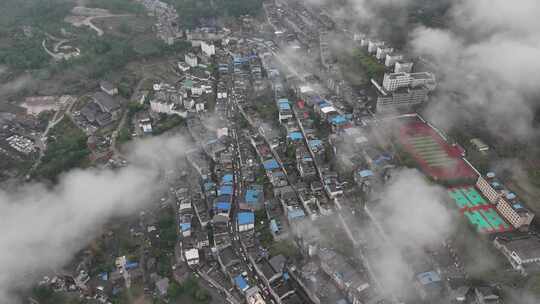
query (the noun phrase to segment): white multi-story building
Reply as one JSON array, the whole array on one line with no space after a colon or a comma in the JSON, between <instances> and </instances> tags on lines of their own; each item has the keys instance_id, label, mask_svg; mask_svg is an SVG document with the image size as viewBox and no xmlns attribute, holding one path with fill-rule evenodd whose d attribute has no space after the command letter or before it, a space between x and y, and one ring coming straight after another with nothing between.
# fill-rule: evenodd
<instances>
[{"instance_id":1,"label":"white multi-story building","mask_svg":"<svg viewBox=\"0 0 540 304\"><path fill-rule=\"evenodd\" d=\"M498 202L496 207L500 214L504 217L511 223L514 228L519 229L528 229L528 227L534 218L535 215L525 208L520 202L515 199L515 195L510 196L511 193L505 197L501 197Z\"/></svg>"},{"instance_id":2,"label":"white multi-story building","mask_svg":"<svg viewBox=\"0 0 540 304\"><path fill-rule=\"evenodd\" d=\"M118 93L118 88L114 85L111 83L107 81L101 81L100 84L100 89L104 92L111 96L117 95Z\"/></svg>"},{"instance_id":3,"label":"white multi-story building","mask_svg":"<svg viewBox=\"0 0 540 304\"><path fill-rule=\"evenodd\" d=\"M476 186L482 193L492 204L496 204L499 199L501 196L490 184L488 181L481 176L479 176L476 183ZM488 173L489 176L493 173Z\"/></svg>"},{"instance_id":4,"label":"white multi-story building","mask_svg":"<svg viewBox=\"0 0 540 304\"><path fill-rule=\"evenodd\" d=\"M423 103L428 100L428 96L429 90L424 86L419 87L410 87L400 88L392 92L387 92L383 90L379 90L378 94L377 103L377 111L383 111L399 107L407 107Z\"/></svg>"},{"instance_id":5,"label":"white multi-story building","mask_svg":"<svg viewBox=\"0 0 540 304\"><path fill-rule=\"evenodd\" d=\"M403 59L403 55L399 54L386 54L385 62L385 66L388 67L393 67L396 63L397 62Z\"/></svg>"},{"instance_id":6,"label":"white multi-story building","mask_svg":"<svg viewBox=\"0 0 540 304\"><path fill-rule=\"evenodd\" d=\"M378 47L376 53L376 58L379 60L385 60L386 56L386 55L391 54L394 50L393 48L381 46L382 47Z\"/></svg>"},{"instance_id":7,"label":"white multi-story building","mask_svg":"<svg viewBox=\"0 0 540 304\"><path fill-rule=\"evenodd\" d=\"M202 52L205 56L210 57L213 55L215 55L215 47L213 43L211 42L201 41L201 48Z\"/></svg>"},{"instance_id":8,"label":"white multi-story building","mask_svg":"<svg viewBox=\"0 0 540 304\"><path fill-rule=\"evenodd\" d=\"M187 63L183 62L178 62L177 65L179 70L185 73L185 72L189 71L191 67Z\"/></svg>"},{"instance_id":9,"label":"white multi-story building","mask_svg":"<svg viewBox=\"0 0 540 304\"><path fill-rule=\"evenodd\" d=\"M367 47L369 44L369 39L367 38L362 38L360 41L360 46L363 48Z\"/></svg>"},{"instance_id":10,"label":"white multi-story building","mask_svg":"<svg viewBox=\"0 0 540 304\"><path fill-rule=\"evenodd\" d=\"M356 41L362 41L364 39L366 35L362 33L354 33L353 36L353 40Z\"/></svg>"},{"instance_id":11,"label":"white multi-story building","mask_svg":"<svg viewBox=\"0 0 540 304\"><path fill-rule=\"evenodd\" d=\"M515 194L510 192L499 182L495 178L495 173L488 173L485 178L481 176L477 179L476 186L491 203L496 205L497 210L515 229L526 230L534 218L535 214L526 209Z\"/></svg>"},{"instance_id":12,"label":"white multi-story building","mask_svg":"<svg viewBox=\"0 0 540 304\"><path fill-rule=\"evenodd\" d=\"M184 251L184 256L187 263L190 266L199 264L199 253L198 249L192 248L194 249L191 249Z\"/></svg>"},{"instance_id":13,"label":"white multi-story building","mask_svg":"<svg viewBox=\"0 0 540 304\"><path fill-rule=\"evenodd\" d=\"M426 86L430 90L435 89L436 85L435 75L433 73L425 72L420 72L418 73L390 73L384 75L383 86L384 89L389 92L392 92L400 88Z\"/></svg>"},{"instance_id":14,"label":"white multi-story building","mask_svg":"<svg viewBox=\"0 0 540 304\"><path fill-rule=\"evenodd\" d=\"M151 110L156 113L162 113L172 115L172 114L176 114L183 117L187 117L187 112L182 109L180 103L171 101L157 100L151 100L150 103Z\"/></svg>"},{"instance_id":15,"label":"white multi-story building","mask_svg":"<svg viewBox=\"0 0 540 304\"><path fill-rule=\"evenodd\" d=\"M399 60L395 62L394 72L397 73L411 73L412 71L413 66L413 62Z\"/></svg>"},{"instance_id":16,"label":"white multi-story building","mask_svg":"<svg viewBox=\"0 0 540 304\"><path fill-rule=\"evenodd\" d=\"M397 90L398 88L407 87L410 85L411 79L410 75L407 73L389 73L391 74L386 74L384 75L383 84L384 89L390 92Z\"/></svg>"},{"instance_id":17,"label":"white multi-story building","mask_svg":"<svg viewBox=\"0 0 540 304\"><path fill-rule=\"evenodd\" d=\"M377 48L381 47L385 45L385 43L380 41L370 40L368 43L368 52L371 53L376 53L377 49Z\"/></svg>"},{"instance_id":18,"label":"white multi-story building","mask_svg":"<svg viewBox=\"0 0 540 304\"><path fill-rule=\"evenodd\" d=\"M196 67L198 64L198 59L196 55L192 53L188 53L186 54L185 55L185 60L186 64L187 64L191 67Z\"/></svg>"}]
</instances>

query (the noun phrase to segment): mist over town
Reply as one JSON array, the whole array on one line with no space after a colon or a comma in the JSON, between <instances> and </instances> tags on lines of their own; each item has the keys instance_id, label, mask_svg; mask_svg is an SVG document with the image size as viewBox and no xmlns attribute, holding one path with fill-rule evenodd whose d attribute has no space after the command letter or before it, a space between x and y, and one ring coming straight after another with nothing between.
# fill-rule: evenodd
<instances>
[{"instance_id":1,"label":"mist over town","mask_svg":"<svg viewBox=\"0 0 540 304\"><path fill-rule=\"evenodd\" d=\"M0 227L0 304L158 304L540 304L540 299L540 183L540 2L531 0L1 0L0 9Z\"/></svg>"}]
</instances>

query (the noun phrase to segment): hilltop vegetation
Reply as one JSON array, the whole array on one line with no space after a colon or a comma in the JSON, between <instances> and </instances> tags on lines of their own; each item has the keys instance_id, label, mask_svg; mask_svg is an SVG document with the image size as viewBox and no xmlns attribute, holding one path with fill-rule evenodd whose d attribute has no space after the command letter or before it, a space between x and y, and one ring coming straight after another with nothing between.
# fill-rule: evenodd
<instances>
[{"instance_id":1,"label":"hilltop vegetation","mask_svg":"<svg viewBox=\"0 0 540 304\"><path fill-rule=\"evenodd\" d=\"M97 80L121 73L129 63L151 60L183 52L190 47L190 43L178 42L171 46L167 45L157 37L154 28L155 18L140 13L142 6L132 0L116 0L110 1L88 0L83 3L91 7L108 9L114 14L128 15L118 17L96 18L91 21L97 28L103 30L101 37L96 30L84 25L77 27L65 21L67 16L74 21L72 9L78 2L74 0L6 0L0 2L0 65L7 68L4 79L16 79L22 75L31 81L26 82L23 88L15 92L3 92L3 98L15 100L27 95L74 94L92 89ZM80 55L67 60L54 60L44 49L42 43L51 51L55 53L62 51L53 51L55 46L64 39L63 45L80 51Z\"/></svg>"},{"instance_id":2,"label":"hilltop vegetation","mask_svg":"<svg viewBox=\"0 0 540 304\"><path fill-rule=\"evenodd\" d=\"M257 15L262 10L262 0L166 0L165 2L175 5L179 14L181 24L185 27L190 28L196 27L203 19L218 17L236 17L244 15Z\"/></svg>"},{"instance_id":3,"label":"hilltop vegetation","mask_svg":"<svg viewBox=\"0 0 540 304\"><path fill-rule=\"evenodd\" d=\"M41 41L45 31L57 30L61 27L64 17L68 15L73 5L70 1L64 0L2 0L0 3L0 64L4 64L17 69L37 69L42 68L48 65L49 60L48 56L41 47ZM33 29L26 36L23 32L23 26Z\"/></svg>"},{"instance_id":4,"label":"hilltop vegetation","mask_svg":"<svg viewBox=\"0 0 540 304\"><path fill-rule=\"evenodd\" d=\"M132 0L90 0L86 5L87 7L108 9L111 13L120 14L130 13L133 14L144 14L145 10L144 6L141 4Z\"/></svg>"},{"instance_id":5,"label":"hilltop vegetation","mask_svg":"<svg viewBox=\"0 0 540 304\"><path fill-rule=\"evenodd\" d=\"M0 3L0 35L3 35L13 30L17 26L27 25L39 28L44 30L48 30L52 28L56 28L61 24L64 17L68 15L70 11L75 5L73 1L65 0L2 0Z\"/></svg>"},{"instance_id":6,"label":"hilltop vegetation","mask_svg":"<svg viewBox=\"0 0 540 304\"><path fill-rule=\"evenodd\" d=\"M73 168L81 166L87 159L90 153L87 147L87 137L68 117L64 117L62 121L55 126L51 131L48 141L48 146L46 152L43 157L41 165L37 168L36 175L45 178L53 180L60 174Z\"/></svg>"}]
</instances>

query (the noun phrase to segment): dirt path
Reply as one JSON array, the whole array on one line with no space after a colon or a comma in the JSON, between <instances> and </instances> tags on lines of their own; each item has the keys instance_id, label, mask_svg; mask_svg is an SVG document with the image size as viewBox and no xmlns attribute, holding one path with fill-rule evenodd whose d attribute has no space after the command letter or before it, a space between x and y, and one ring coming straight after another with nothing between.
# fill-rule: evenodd
<instances>
[{"instance_id":1,"label":"dirt path","mask_svg":"<svg viewBox=\"0 0 540 304\"><path fill-rule=\"evenodd\" d=\"M72 9L72 15L65 18L65 21L69 23L76 27L85 26L89 27L93 30L100 36L104 34L103 30L92 23L92 20L99 18L124 17L135 16L132 14L111 14L108 10L95 8L89 8L82 6L78 6Z\"/></svg>"},{"instance_id":2,"label":"dirt path","mask_svg":"<svg viewBox=\"0 0 540 304\"><path fill-rule=\"evenodd\" d=\"M89 27L95 31L97 32L98 36L102 36L104 33L104 31L92 23L92 20L100 18L124 17L134 16L131 14L116 14L118 15L113 14L109 14L107 15L94 16L86 17L81 23L80 21L79 25L84 25Z\"/></svg>"}]
</instances>

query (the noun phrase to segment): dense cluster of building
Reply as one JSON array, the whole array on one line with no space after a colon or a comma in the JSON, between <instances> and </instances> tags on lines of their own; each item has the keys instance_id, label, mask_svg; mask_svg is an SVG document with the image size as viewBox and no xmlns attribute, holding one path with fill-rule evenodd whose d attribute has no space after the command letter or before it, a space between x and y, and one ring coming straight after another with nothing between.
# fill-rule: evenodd
<instances>
[{"instance_id":1,"label":"dense cluster of building","mask_svg":"<svg viewBox=\"0 0 540 304\"><path fill-rule=\"evenodd\" d=\"M13 135L11 136L10 136L5 139L12 148L20 152L25 154L29 154L36 151L33 141L25 137L17 135Z\"/></svg>"},{"instance_id":2,"label":"dense cluster of building","mask_svg":"<svg viewBox=\"0 0 540 304\"><path fill-rule=\"evenodd\" d=\"M436 82L434 74L429 72L420 72L412 73L414 64L411 60L407 60L403 54L395 52L393 48L387 46L385 42L370 38L364 35L359 34L360 47L372 55L388 69L393 69L392 73L385 73L382 87L376 80L372 79L371 81L377 91L377 110L383 112L390 109L401 109L410 110L412 106L422 104L428 100L429 92L436 88Z\"/></svg>"},{"instance_id":3,"label":"dense cluster of building","mask_svg":"<svg viewBox=\"0 0 540 304\"><path fill-rule=\"evenodd\" d=\"M448 241L416 250L404 250L392 244L384 230L393 228L379 223L374 215L381 207L381 196L398 163L393 146L378 130L387 126L370 113L358 118L350 104L362 99L338 73L330 45L336 24L322 9L304 7L300 1L277 1L264 2L264 10L273 35L272 40L252 37L243 32L240 38L233 37L228 29L200 28L185 32L193 47L173 68L179 79L154 83L151 90L135 98L140 104L149 102L151 112L134 115L133 119L145 133L152 133L152 116L179 115L185 119L188 131L197 147L186 152L187 171L168 188L169 200L162 198L160 208L173 206L177 238L174 251L173 278L180 283L194 272L215 288L231 303L267 304L341 303L398 303L397 296L385 290L369 262L378 259L387 251L394 251L411 267L403 281L420 301L428 302L443 298L455 303L497 303L499 296L489 287L470 287L465 284L467 276L459 257ZM533 233L506 234L509 230L528 231L535 214L492 173L448 190L455 191L460 212L478 226L484 224L491 228L477 231L497 234L494 243L515 269L525 273L527 268L540 262L540 238ZM381 111L422 104L436 87L435 75L429 72L413 72L413 62L384 42L355 33L352 40L388 70L380 84L371 80L377 92L377 109ZM95 127L109 126L121 116L121 100L113 83L101 82L99 92L94 93L75 118ZM103 302L108 301L107 294L115 294L141 277L143 268L155 269L155 259L142 265L126 256L119 256L112 272L101 272L98 291L93 296ZM156 0L140 0L158 20L158 36L171 45L180 35L177 29L178 15L170 5ZM464 154L449 156L450 150L437 139L427 135L417 140L418 147L439 169L464 158ZM325 76L322 80L293 66L278 53L281 47L303 56L302 49L317 52ZM83 270L76 278L58 277L45 283L63 290L88 290L88 275ZM146 216L141 215L141 228L132 228L132 235L148 237L151 247L158 247L160 236L159 223L143 223ZM151 281L155 286L154 296L166 298L170 279L152 272ZM32 140L12 134L6 141L17 151L31 153ZM413 121L434 132L439 132L417 115L401 115L391 122ZM94 146L105 139L92 136ZM481 204L485 196L489 205Z\"/></svg>"}]
</instances>

